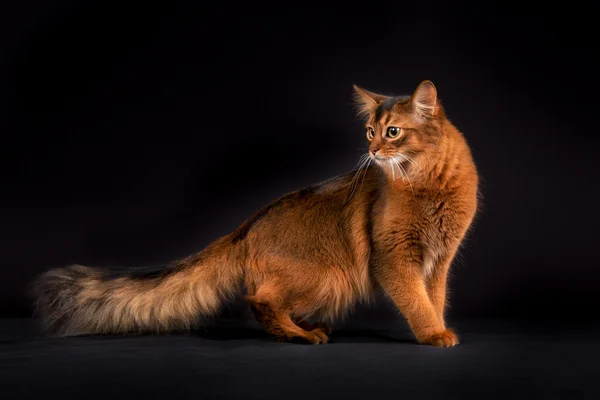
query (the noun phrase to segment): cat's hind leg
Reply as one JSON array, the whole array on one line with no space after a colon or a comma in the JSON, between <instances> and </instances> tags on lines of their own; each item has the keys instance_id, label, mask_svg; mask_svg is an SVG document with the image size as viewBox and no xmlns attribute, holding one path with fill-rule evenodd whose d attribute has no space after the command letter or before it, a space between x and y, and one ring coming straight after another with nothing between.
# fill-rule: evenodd
<instances>
[{"instance_id":1,"label":"cat's hind leg","mask_svg":"<svg viewBox=\"0 0 600 400\"><path fill-rule=\"evenodd\" d=\"M281 306L280 302L276 296L269 296L268 290L259 290L256 295L246 297L256 318L263 326L267 332L273 335L280 341L314 344L326 344L329 340L324 328L315 328L310 330L306 330L297 325L290 317L290 312Z\"/></svg>"}]
</instances>

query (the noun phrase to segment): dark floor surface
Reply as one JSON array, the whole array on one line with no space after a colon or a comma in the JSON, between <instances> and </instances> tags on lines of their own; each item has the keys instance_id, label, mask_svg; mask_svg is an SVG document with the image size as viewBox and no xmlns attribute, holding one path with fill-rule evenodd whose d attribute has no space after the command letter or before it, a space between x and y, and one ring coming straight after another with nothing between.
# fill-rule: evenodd
<instances>
[{"instance_id":1,"label":"dark floor surface","mask_svg":"<svg viewBox=\"0 0 600 400\"><path fill-rule=\"evenodd\" d=\"M349 325L334 332L334 343L316 346L277 343L251 322L223 320L199 333L156 336L46 338L39 334L35 321L26 319L2 319L0 323L0 399L27 398L114 398L277 399L373 399L388 398L409 399L450 398L509 399L600 398L600 326L500 320L462 320L452 324L460 334L462 343L458 347L446 349L417 345L405 326L388 321L370 325L369 329Z\"/></svg>"}]
</instances>

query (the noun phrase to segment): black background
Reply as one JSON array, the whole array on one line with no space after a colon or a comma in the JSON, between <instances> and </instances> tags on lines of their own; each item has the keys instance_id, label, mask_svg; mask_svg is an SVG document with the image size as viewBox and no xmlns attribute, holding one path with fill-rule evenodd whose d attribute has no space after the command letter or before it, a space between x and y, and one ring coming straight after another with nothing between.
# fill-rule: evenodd
<instances>
[{"instance_id":1,"label":"black background","mask_svg":"<svg viewBox=\"0 0 600 400\"><path fill-rule=\"evenodd\" d=\"M596 318L597 313L580 314L598 308L598 267L597 92L599 88L593 14L585 10L561 11L557 16L505 16L498 10L474 16L452 5L419 9L412 2L331 9L316 8L280 9L258 6L207 6L170 2L159 5L130 2L28 2L19 2L1 14L0 73L1 112L0 311L4 316L28 316L32 310L24 292L29 279L48 268L73 263L96 265L156 265L195 252L236 227L259 208L283 194L351 170L366 149L362 124L353 114L352 83L386 94L408 94L424 79L432 79L450 118L467 137L481 174L482 210L453 270L451 317L574 318Z\"/></svg>"}]
</instances>

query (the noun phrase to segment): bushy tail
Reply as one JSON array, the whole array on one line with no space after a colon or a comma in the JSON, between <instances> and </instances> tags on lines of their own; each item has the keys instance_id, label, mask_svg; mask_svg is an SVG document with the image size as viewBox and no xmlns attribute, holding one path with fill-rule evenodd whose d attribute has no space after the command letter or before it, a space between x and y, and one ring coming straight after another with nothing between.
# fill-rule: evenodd
<instances>
[{"instance_id":1,"label":"bushy tail","mask_svg":"<svg viewBox=\"0 0 600 400\"><path fill-rule=\"evenodd\" d=\"M45 330L53 334L66 335L137 332L160 332L190 329L203 317L216 313L223 301L234 296L239 288L243 272L243 262L235 245L225 237L213 243L203 251L157 271L130 271L117 274L104 270L78 265L50 270L34 280L31 287L35 302L36 313L42 318Z\"/></svg>"}]
</instances>

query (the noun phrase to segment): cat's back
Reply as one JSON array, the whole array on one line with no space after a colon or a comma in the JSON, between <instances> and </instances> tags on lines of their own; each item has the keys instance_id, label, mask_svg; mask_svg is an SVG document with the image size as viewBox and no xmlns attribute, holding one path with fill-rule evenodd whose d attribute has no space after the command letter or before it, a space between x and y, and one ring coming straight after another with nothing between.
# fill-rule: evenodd
<instances>
[{"instance_id":1,"label":"cat's back","mask_svg":"<svg viewBox=\"0 0 600 400\"><path fill-rule=\"evenodd\" d=\"M280 244L286 240L297 242L304 241L314 241L317 236L322 240L339 240L340 228L350 225L356 213L360 213L371 186L368 172L358 174L354 171L282 196L259 210L240 226L232 235L233 240L237 241L254 238L263 241L269 238L276 238Z\"/></svg>"}]
</instances>

